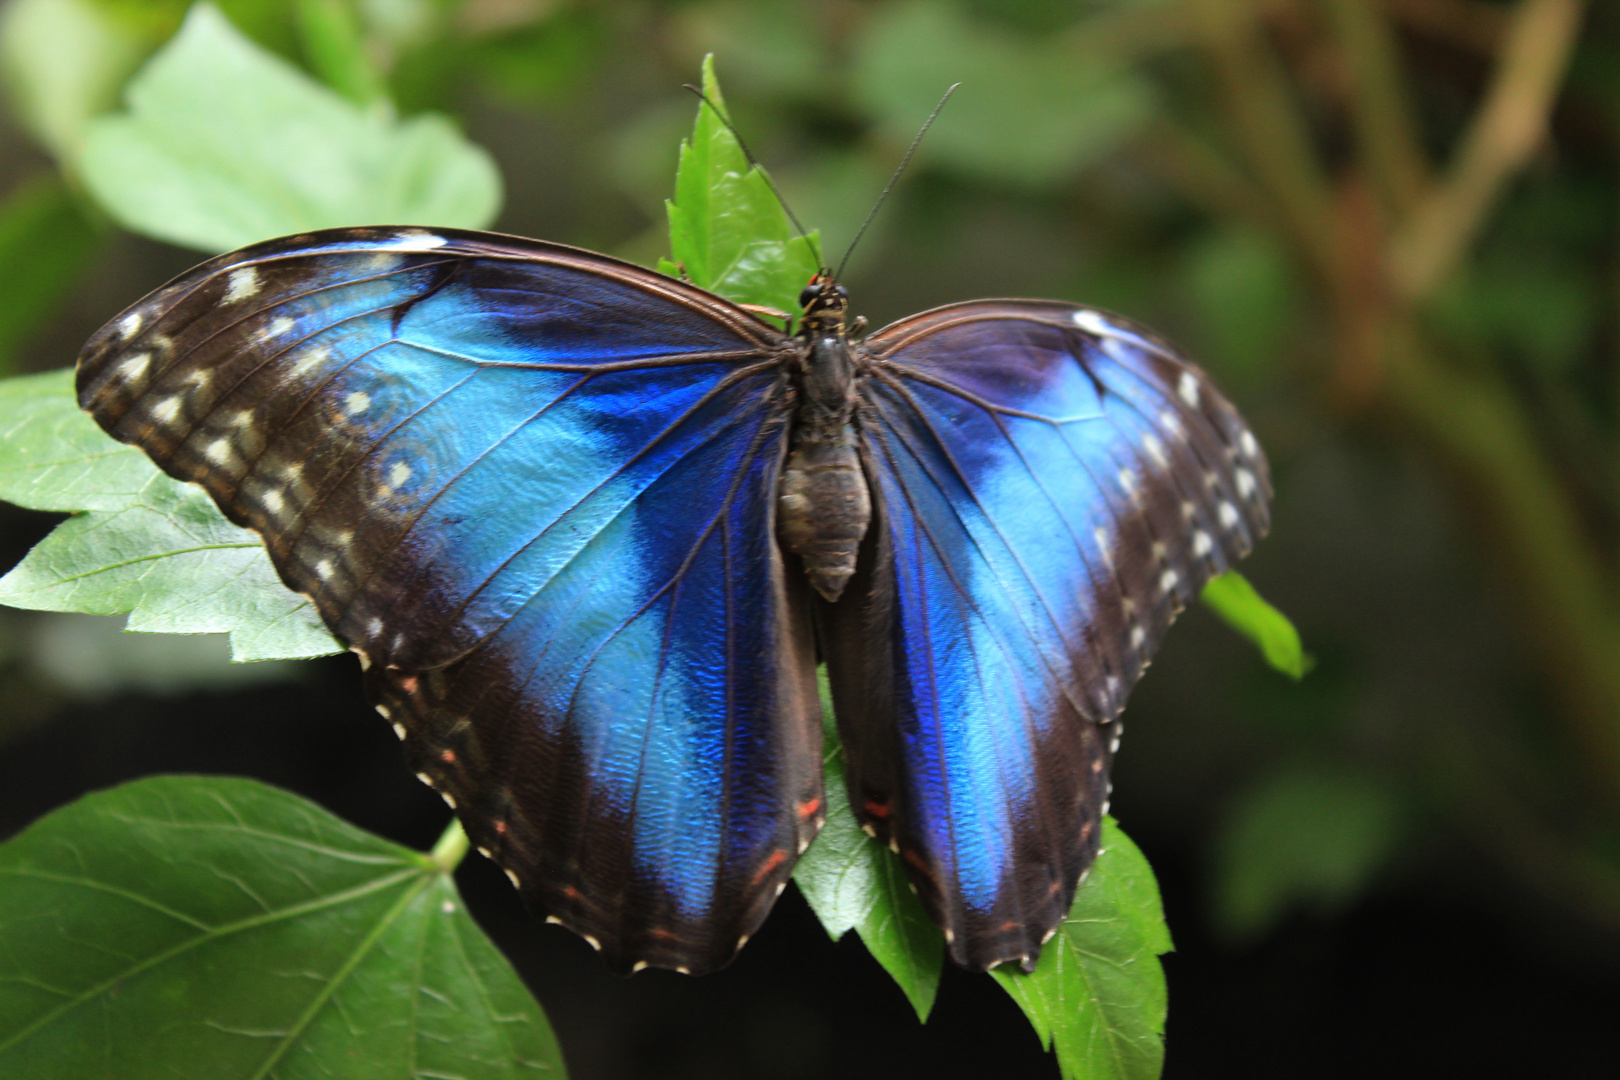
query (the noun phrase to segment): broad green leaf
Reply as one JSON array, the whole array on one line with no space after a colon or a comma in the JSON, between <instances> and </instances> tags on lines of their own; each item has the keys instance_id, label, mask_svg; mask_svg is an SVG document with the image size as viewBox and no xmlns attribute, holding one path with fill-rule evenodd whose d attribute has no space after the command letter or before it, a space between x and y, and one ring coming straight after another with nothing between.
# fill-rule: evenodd
<instances>
[{"instance_id":1,"label":"broad green leaf","mask_svg":"<svg viewBox=\"0 0 1620 1080\"><path fill-rule=\"evenodd\" d=\"M0 292L0 373L13 368L16 347L53 315L96 252L102 233L59 177L42 174L12 191L0 205L0 280L7 284Z\"/></svg>"},{"instance_id":2,"label":"broad green leaf","mask_svg":"<svg viewBox=\"0 0 1620 1080\"><path fill-rule=\"evenodd\" d=\"M119 89L155 44L140 26L92 0L15 0L0 11L0 63L14 111L28 131L62 163L70 167L77 158L89 121L114 107Z\"/></svg>"},{"instance_id":3,"label":"broad green leaf","mask_svg":"<svg viewBox=\"0 0 1620 1080\"><path fill-rule=\"evenodd\" d=\"M905 146L950 83L963 85L928 136L927 156L970 175L1034 186L1056 183L1080 168L1098 162L1143 128L1151 115L1155 100L1148 80L1107 48L1087 49L1065 42L1016 37L995 26L972 21L959 6L934 0L915 0L885 6L864 22L856 42L853 86L857 100L876 116L889 141Z\"/></svg>"},{"instance_id":4,"label":"broad green leaf","mask_svg":"<svg viewBox=\"0 0 1620 1080\"><path fill-rule=\"evenodd\" d=\"M227 522L202 489L166 477L139 451L112 441L74 403L71 370L0 382L0 497L34 509L83 512L63 523L0 581L0 603L32 609L108 615L129 612L128 630L177 633L231 633L233 658L247 660L311 657L341 651L307 600L281 584L257 535Z\"/></svg>"},{"instance_id":5,"label":"broad green leaf","mask_svg":"<svg viewBox=\"0 0 1620 1080\"><path fill-rule=\"evenodd\" d=\"M907 996L921 1021L926 1021L937 991L943 956L943 938L912 891L899 858L862 831L847 801L843 750L838 740L823 670L821 681L824 719L823 779L828 803L825 826L794 869L794 881L830 935L836 940L852 929Z\"/></svg>"},{"instance_id":6,"label":"broad green leaf","mask_svg":"<svg viewBox=\"0 0 1620 1080\"><path fill-rule=\"evenodd\" d=\"M1250 940L1264 933L1293 907L1307 907L1330 913L1350 904L1388 859L1401 838L1402 808L1396 793L1377 779L1340 770L1291 766L1267 776L1240 794L1221 827L1216 843L1215 923L1232 940Z\"/></svg>"},{"instance_id":7,"label":"broad green leaf","mask_svg":"<svg viewBox=\"0 0 1620 1080\"><path fill-rule=\"evenodd\" d=\"M226 250L274 236L327 227L364 224L408 224L479 228L491 222L500 203L500 179L488 154L462 138L449 119L431 113L397 121L383 105L363 110L242 37L211 4L196 4L179 33L131 81L127 95L130 112L96 120L87 137L81 164L90 191L113 216L135 232L207 251Z\"/></svg>"},{"instance_id":8,"label":"broad green leaf","mask_svg":"<svg viewBox=\"0 0 1620 1080\"><path fill-rule=\"evenodd\" d=\"M1201 600L1238 633L1252 641L1273 668L1297 680L1303 678L1310 665L1297 631L1285 615L1262 598L1249 582L1236 571L1230 571L1208 582L1201 594Z\"/></svg>"},{"instance_id":9,"label":"broad green leaf","mask_svg":"<svg viewBox=\"0 0 1620 1080\"><path fill-rule=\"evenodd\" d=\"M708 106L700 104L692 138L681 145L674 200L666 202L674 263L660 263L660 270L677 275L682 267L692 282L738 303L761 305L792 313L798 311L797 296L819 267L814 237L799 237L761 171L749 166L735 138ZM710 55L703 63L703 91L717 107L725 108Z\"/></svg>"},{"instance_id":10,"label":"broad green leaf","mask_svg":"<svg viewBox=\"0 0 1620 1080\"><path fill-rule=\"evenodd\" d=\"M564 1075L558 1045L538 1004L469 915L448 873L453 863L403 848L342 822L299 796L246 779L159 776L91 795L49 815L0 847L0 1075L32 1080L171 1079L447 1077L481 1080Z\"/></svg>"},{"instance_id":11,"label":"broad green leaf","mask_svg":"<svg viewBox=\"0 0 1620 1080\"><path fill-rule=\"evenodd\" d=\"M1156 1080L1162 1069L1167 994L1159 955L1172 949L1156 883L1146 859L1110 817L1105 819L1099 856L1077 892L1071 911L1044 949L1035 972L1026 974L1011 965L1001 965L991 973L1023 1010L1046 1046L1055 1050L1065 1080Z\"/></svg>"}]
</instances>

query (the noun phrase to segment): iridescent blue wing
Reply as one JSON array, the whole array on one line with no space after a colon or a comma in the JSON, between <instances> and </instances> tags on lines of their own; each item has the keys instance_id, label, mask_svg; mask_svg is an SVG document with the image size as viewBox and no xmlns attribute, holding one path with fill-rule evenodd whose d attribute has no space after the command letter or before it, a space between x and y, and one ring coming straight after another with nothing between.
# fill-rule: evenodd
<instances>
[{"instance_id":1,"label":"iridescent blue wing","mask_svg":"<svg viewBox=\"0 0 1620 1080\"><path fill-rule=\"evenodd\" d=\"M899 851L958 962L979 969L1012 959L1031 967L1096 854L1123 702L1176 613L1213 577L1245 553L1267 525L1268 475L1264 457L1234 410L1195 366L1148 332L1113 316L1056 302L984 301L942 308L900 322L872 337L863 350L859 433L876 512L855 577L840 602L819 608L853 803L864 825Z\"/></svg>"},{"instance_id":2,"label":"iridescent blue wing","mask_svg":"<svg viewBox=\"0 0 1620 1080\"><path fill-rule=\"evenodd\" d=\"M818 715L804 583L785 577L773 534L772 494L784 451L787 338L726 302L666 277L587 252L487 233L341 230L270 242L207 262L133 307L90 341L80 361L79 400L114 437L141 446L171 475L203 485L233 521L259 531L284 582L312 598L330 628L364 659L370 697L395 724L422 776L455 806L472 840L511 872L531 907L587 936L620 970L645 964L702 971L725 963L764 917L822 818Z\"/></svg>"}]
</instances>

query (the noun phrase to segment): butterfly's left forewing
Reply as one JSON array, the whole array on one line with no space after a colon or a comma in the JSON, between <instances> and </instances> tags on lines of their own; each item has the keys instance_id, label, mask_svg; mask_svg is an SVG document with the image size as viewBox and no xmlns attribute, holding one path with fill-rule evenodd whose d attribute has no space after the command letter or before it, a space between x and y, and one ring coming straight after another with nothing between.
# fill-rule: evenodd
<instances>
[{"instance_id":1,"label":"butterfly's left forewing","mask_svg":"<svg viewBox=\"0 0 1620 1080\"><path fill-rule=\"evenodd\" d=\"M849 763L850 796L863 823L898 850L958 961L978 969L1013 959L1032 966L1045 938L1067 912L1078 879L1096 855L1120 708L1172 619L1209 578L1240 557L1266 528L1266 462L1236 413L1202 373L1170 348L1124 320L1067 304L985 300L924 313L883 330L864 347L858 425L875 511L857 574L839 603L822 606L823 644Z\"/></svg>"},{"instance_id":2,"label":"butterfly's left forewing","mask_svg":"<svg viewBox=\"0 0 1620 1080\"><path fill-rule=\"evenodd\" d=\"M772 494L784 453L787 415L783 336L715 297L631 265L556 245L445 230L341 230L261 244L207 263L140 303L92 339L80 361L80 400L114 436L145 448L168 473L205 486L231 519L260 532L284 581L313 599L329 626L368 661L367 691L400 732L419 772L454 804L473 840L511 872L532 907L586 935L620 970L643 964L702 971L724 964L760 922L821 819L819 725L803 582L785 575L773 534Z\"/></svg>"}]
</instances>

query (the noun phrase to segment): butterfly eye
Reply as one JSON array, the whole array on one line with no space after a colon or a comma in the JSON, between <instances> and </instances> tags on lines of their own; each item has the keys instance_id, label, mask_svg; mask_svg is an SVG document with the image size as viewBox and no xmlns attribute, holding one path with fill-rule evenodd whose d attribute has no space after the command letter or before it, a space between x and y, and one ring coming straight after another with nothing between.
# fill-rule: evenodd
<instances>
[{"instance_id":1,"label":"butterfly eye","mask_svg":"<svg viewBox=\"0 0 1620 1080\"><path fill-rule=\"evenodd\" d=\"M799 297L799 304L801 308L807 308L818 295L820 291L818 287L811 285L802 290Z\"/></svg>"}]
</instances>

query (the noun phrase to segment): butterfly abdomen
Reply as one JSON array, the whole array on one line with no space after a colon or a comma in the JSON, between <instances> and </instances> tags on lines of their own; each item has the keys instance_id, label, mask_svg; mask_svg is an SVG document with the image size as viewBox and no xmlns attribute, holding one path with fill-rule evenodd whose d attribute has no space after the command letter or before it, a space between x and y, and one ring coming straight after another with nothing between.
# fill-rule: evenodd
<instances>
[{"instance_id":1,"label":"butterfly abdomen","mask_svg":"<svg viewBox=\"0 0 1620 1080\"><path fill-rule=\"evenodd\" d=\"M816 591L828 601L837 601L855 568L856 554L871 519L871 498L855 446L855 435L850 420L854 404L851 390L853 367L842 332L814 342L805 354L799 407L795 413L789 453L778 487L778 534L783 545L803 560L807 575Z\"/></svg>"}]
</instances>

